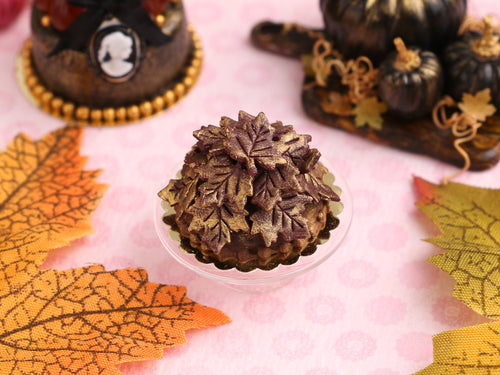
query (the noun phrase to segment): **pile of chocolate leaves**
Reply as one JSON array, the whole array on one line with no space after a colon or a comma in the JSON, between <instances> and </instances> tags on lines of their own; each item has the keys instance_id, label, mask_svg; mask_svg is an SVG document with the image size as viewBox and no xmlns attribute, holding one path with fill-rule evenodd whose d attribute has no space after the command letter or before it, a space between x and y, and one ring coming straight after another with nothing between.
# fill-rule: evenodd
<instances>
[{"instance_id":1,"label":"pile of chocolate leaves","mask_svg":"<svg viewBox=\"0 0 500 375\"><path fill-rule=\"evenodd\" d=\"M220 122L220 127L211 125L205 126L194 132L197 142L186 156L180 179L171 180L168 186L159 192L159 196L175 208L177 221L188 218L190 233L195 233L217 254L227 244L231 242L231 234L240 231L253 235L260 234L268 247L277 241L279 234L286 242L311 237L304 215L306 204L324 201L340 201L339 196L322 180L327 171L319 161L320 155L319 150L309 147L310 135L298 135L290 125L285 126L280 122L270 123L263 113L255 117L241 111L237 122L224 116Z\"/></svg>"}]
</instances>

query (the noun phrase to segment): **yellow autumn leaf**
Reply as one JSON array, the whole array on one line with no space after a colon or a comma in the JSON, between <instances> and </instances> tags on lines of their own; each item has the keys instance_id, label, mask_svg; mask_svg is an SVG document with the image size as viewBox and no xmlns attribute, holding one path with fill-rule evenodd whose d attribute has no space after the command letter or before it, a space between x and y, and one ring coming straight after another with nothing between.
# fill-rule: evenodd
<instances>
[{"instance_id":1,"label":"yellow autumn leaf","mask_svg":"<svg viewBox=\"0 0 500 375\"><path fill-rule=\"evenodd\" d=\"M458 104L459 109L463 112L469 114L473 116L480 121L484 121L495 113L496 109L494 105L490 104L491 98L490 89L488 88L476 93L472 95L467 93L463 93L462 102Z\"/></svg>"},{"instance_id":2,"label":"yellow autumn leaf","mask_svg":"<svg viewBox=\"0 0 500 375\"><path fill-rule=\"evenodd\" d=\"M478 313L494 319L500 319L500 190L485 189L454 183L449 183L445 185L435 185L419 178L415 178L415 186L420 198L416 205L441 229L442 235L427 240L441 247L448 252L431 257L429 261L451 275L456 281L453 295Z\"/></svg>"},{"instance_id":3,"label":"yellow autumn leaf","mask_svg":"<svg viewBox=\"0 0 500 375\"><path fill-rule=\"evenodd\" d=\"M353 113L355 116L355 121L356 127L361 127L367 124L369 126L373 129L378 130L382 130L383 119L381 115L387 111L387 107L385 103L379 101L377 97L375 96L361 100L359 104L354 108Z\"/></svg>"},{"instance_id":4,"label":"yellow autumn leaf","mask_svg":"<svg viewBox=\"0 0 500 375\"><path fill-rule=\"evenodd\" d=\"M496 375L500 374L500 322L494 322L485 324L444 332L435 336L433 340L434 346L434 363L413 375Z\"/></svg>"}]
</instances>

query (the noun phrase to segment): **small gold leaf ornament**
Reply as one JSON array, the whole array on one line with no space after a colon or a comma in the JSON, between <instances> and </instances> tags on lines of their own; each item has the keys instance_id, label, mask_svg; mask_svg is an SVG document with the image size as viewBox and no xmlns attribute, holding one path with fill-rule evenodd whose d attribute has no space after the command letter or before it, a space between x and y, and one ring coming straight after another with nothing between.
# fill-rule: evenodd
<instances>
[{"instance_id":1,"label":"small gold leaf ornament","mask_svg":"<svg viewBox=\"0 0 500 375\"><path fill-rule=\"evenodd\" d=\"M496 109L494 105L490 104L491 98L490 89L485 89L475 94L464 93L462 98L462 102L458 104L458 108L463 112L475 117L479 121L483 122L489 117L496 113Z\"/></svg>"},{"instance_id":2,"label":"small gold leaf ornament","mask_svg":"<svg viewBox=\"0 0 500 375\"><path fill-rule=\"evenodd\" d=\"M381 130L382 128L383 120L382 115L387 111L387 107L385 103L379 101L376 95L365 99L362 99L358 105L354 108L353 113L355 116L355 123L357 127L361 127L367 124L371 128L377 130Z\"/></svg>"},{"instance_id":3,"label":"small gold leaf ornament","mask_svg":"<svg viewBox=\"0 0 500 375\"><path fill-rule=\"evenodd\" d=\"M347 95L343 95L337 92L330 92L327 97L321 102L321 106L324 111L335 115L344 116L351 116L353 113L353 107L348 96Z\"/></svg>"},{"instance_id":4,"label":"small gold leaf ornament","mask_svg":"<svg viewBox=\"0 0 500 375\"><path fill-rule=\"evenodd\" d=\"M463 93L462 102L457 104L451 97L446 96L436 104L433 110L433 121L436 126L441 129L447 130L449 129L456 138L454 142L455 149L463 156L465 163L463 168L458 172L450 176L446 176L442 181L446 183L452 178L459 176L470 168L471 162L470 158L466 150L461 145L475 139L478 133L478 130L489 117L496 113L496 109L494 105L490 104L491 98L491 90L488 88L474 94ZM458 108L461 112L456 111L449 116L447 110Z\"/></svg>"}]
</instances>

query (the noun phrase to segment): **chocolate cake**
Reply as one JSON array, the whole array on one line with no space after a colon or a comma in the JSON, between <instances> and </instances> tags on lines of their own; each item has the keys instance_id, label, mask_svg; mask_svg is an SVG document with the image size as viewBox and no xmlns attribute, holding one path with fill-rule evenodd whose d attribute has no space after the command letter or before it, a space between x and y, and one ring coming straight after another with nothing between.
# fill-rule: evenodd
<instances>
[{"instance_id":1,"label":"chocolate cake","mask_svg":"<svg viewBox=\"0 0 500 375\"><path fill-rule=\"evenodd\" d=\"M236 268L242 271L249 271L256 268L271 269L280 264L290 264L296 261L303 251L318 240L318 235L325 227L329 214L331 201L340 201L339 197L323 180L327 170L319 161L320 151L309 147L310 135L298 135L291 126L276 122L271 124L263 113L255 117L241 111L237 121L223 116L219 126L204 126L193 134L198 141L186 156L179 179L174 179L158 194L175 209L175 226L184 241L202 262L213 262L220 268Z\"/></svg>"},{"instance_id":2,"label":"chocolate cake","mask_svg":"<svg viewBox=\"0 0 500 375\"><path fill-rule=\"evenodd\" d=\"M97 2L89 0L35 0L32 9L32 37L30 42L28 71L26 81L36 99L52 113L66 117L74 117L77 121L94 123L119 122L134 120L150 115L169 106L182 97L195 82L201 66L201 46L197 36L190 32L181 0L133 0L129 1L115 0Z\"/></svg>"}]
</instances>

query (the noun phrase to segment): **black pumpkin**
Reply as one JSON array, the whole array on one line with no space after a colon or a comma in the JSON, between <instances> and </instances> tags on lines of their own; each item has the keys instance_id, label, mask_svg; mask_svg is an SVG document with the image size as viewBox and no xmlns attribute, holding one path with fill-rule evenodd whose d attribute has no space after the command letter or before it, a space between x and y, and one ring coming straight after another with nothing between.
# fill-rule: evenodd
<instances>
[{"instance_id":1,"label":"black pumpkin","mask_svg":"<svg viewBox=\"0 0 500 375\"><path fill-rule=\"evenodd\" d=\"M336 48L347 58L364 55L376 62L380 62L392 48L393 38L400 37L409 45L416 45L424 50L441 51L447 44L456 39L457 32L465 16L467 4L467 0L321 0L321 6L327 34L334 43Z\"/></svg>"},{"instance_id":2,"label":"black pumpkin","mask_svg":"<svg viewBox=\"0 0 500 375\"><path fill-rule=\"evenodd\" d=\"M394 114L404 118L415 118L423 116L431 112L435 104L441 97L443 86L443 73L441 65L436 55L429 51L423 51L415 46L407 49L401 38L397 38L393 41L398 51L390 54L383 62L380 67L379 90L379 95L387 105L388 109Z\"/></svg>"},{"instance_id":3,"label":"black pumpkin","mask_svg":"<svg viewBox=\"0 0 500 375\"><path fill-rule=\"evenodd\" d=\"M463 39L452 44L446 49L443 58L446 73L448 93L457 101L461 101L463 93L469 93L473 94L484 89L489 88L491 92L493 102L496 107L500 109L500 35L494 32L491 18L487 17L485 20L484 32L470 32L464 35Z\"/></svg>"}]
</instances>

